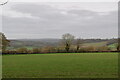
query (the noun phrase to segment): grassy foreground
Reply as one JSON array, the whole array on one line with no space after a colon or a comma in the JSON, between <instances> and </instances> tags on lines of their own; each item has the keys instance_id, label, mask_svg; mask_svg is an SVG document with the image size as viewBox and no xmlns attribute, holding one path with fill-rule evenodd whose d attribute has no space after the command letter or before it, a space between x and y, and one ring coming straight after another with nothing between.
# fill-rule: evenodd
<instances>
[{"instance_id":1,"label":"grassy foreground","mask_svg":"<svg viewBox=\"0 0 120 80\"><path fill-rule=\"evenodd\" d=\"M3 58L3 78L117 78L118 68L118 53L59 53L57 54L38 54L20 55L4 55Z\"/></svg>"}]
</instances>

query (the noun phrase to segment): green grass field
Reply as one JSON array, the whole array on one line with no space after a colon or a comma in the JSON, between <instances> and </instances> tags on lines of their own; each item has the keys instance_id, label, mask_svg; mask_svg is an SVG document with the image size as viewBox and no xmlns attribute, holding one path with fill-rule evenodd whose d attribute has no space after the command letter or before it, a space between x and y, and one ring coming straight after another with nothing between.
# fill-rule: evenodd
<instances>
[{"instance_id":1,"label":"green grass field","mask_svg":"<svg viewBox=\"0 0 120 80\"><path fill-rule=\"evenodd\" d=\"M3 78L117 78L118 68L118 53L59 53L57 54L38 54L20 55L4 55L3 58Z\"/></svg>"},{"instance_id":2,"label":"green grass field","mask_svg":"<svg viewBox=\"0 0 120 80\"><path fill-rule=\"evenodd\" d=\"M83 46L95 46L93 47L105 46L107 43L107 41L102 41L104 42L98 42L88 43L84 43Z\"/></svg>"}]
</instances>

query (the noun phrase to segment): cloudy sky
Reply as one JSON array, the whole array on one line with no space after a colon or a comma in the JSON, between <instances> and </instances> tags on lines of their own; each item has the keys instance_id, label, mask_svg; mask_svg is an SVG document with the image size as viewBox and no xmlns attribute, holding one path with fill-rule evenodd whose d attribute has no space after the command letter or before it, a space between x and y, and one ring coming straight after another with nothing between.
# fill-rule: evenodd
<instances>
[{"instance_id":1,"label":"cloudy sky","mask_svg":"<svg viewBox=\"0 0 120 80\"><path fill-rule=\"evenodd\" d=\"M0 14L3 18L2 19L2 30L9 39L13 39L28 38L26 39L33 38L61 38L62 34L69 33L75 35L76 37L87 38L110 38L117 37L118 35L118 24L117 20L118 16L117 12L118 12L117 2L9 2L7 5L3 6L3 14Z\"/></svg>"}]
</instances>

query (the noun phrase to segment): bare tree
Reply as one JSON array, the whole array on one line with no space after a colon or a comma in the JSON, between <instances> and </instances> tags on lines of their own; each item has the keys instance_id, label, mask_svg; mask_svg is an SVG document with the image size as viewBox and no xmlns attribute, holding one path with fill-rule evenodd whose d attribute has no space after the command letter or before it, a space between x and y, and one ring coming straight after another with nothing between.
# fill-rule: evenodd
<instances>
[{"instance_id":1,"label":"bare tree","mask_svg":"<svg viewBox=\"0 0 120 80\"><path fill-rule=\"evenodd\" d=\"M120 38L118 38L118 40L117 51L120 51Z\"/></svg>"},{"instance_id":2,"label":"bare tree","mask_svg":"<svg viewBox=\"0 0 120 80\"><path fill-rule=\"evenodd\" d=\"M76 48L77 52L78 52L83 42L82 39L78 38L76 41Z\"/></svg>"},{"instance_id":3,"label":"bare tree","mask_svg":"<svg viewBox=\"0 0 120 80\"><path fill-rule=\"evenodd\" d=\"M4 34L0 32L0 49L3 51L5 51L7 47L8 46L9 46L10 41L8 40L7 39Z\"/></svg>"},{"instance_id":4,"label":"bare tree","mask_svg":"<svg viewBox=\"0 0 120 80\"><path fill-rule=\"evenodd\" d=\"M65 49L68 53L71 46L73 39L74 41L74 36L68 33L67 33L63 35L62 36L64 46L65 44Z\"/></svg>"},{"instance_id":5,"label":"bare tree","mask_svg":"<svg viewBox=\"0 0 120 80\"><path fill-rule=\"evenodd\" d=\"M3 0L5 1L0 1L0 5L4 5L8 3L8 0Z\"/></svg>"}]
</instances>

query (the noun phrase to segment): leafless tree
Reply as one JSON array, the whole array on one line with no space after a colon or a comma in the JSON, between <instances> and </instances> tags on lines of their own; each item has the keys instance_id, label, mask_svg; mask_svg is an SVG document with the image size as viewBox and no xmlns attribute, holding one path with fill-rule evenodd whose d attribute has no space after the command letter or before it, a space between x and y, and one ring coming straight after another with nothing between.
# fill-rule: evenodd
<instances>
[{"instance_id":1,"label":"leafless tree","mask_svg":"<svg viewBox=\"0 0 120 80\"><path fill-rule=\"evenodd\" d=\"M73 40L74 40L74 36L68 33L67 33L63 35L62 34L63 44L65 45L65 49L68 53L69 51L69 50Z\"/></svg>"},{"instance_id":2,"label":"leafless tree","mask_svg":"<svg viewBox=\"0 0 120 80\"><path fill-rule=\"evenodd\" d=\"M0 5L4 5L8 3L8 0L4 1L5 2L1 1L0 4Z\"/></svg>"},{"instance_id":3,"label":"leafless tree","mask_svg":"<svg viewBox=\"0 0 120 80\"><path fill-rule=\"evenodd\" d=\"M117 51L120 51L120 38L118 38L118 40Z\"/></svg>"},{"instance_id":4,"label":"leafless tree","mask_svg":"<svg viewBox=\"0 0 120 80\"><path fill-rule=\"evenodd\" d=\"M81 38L78 38L76 41L76 47L77 53L79 51L80 47L81 47L83 42Z\"/></svg>"}]
</instances>

